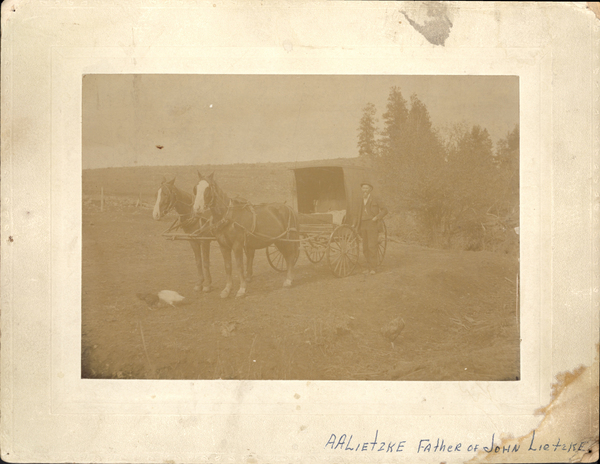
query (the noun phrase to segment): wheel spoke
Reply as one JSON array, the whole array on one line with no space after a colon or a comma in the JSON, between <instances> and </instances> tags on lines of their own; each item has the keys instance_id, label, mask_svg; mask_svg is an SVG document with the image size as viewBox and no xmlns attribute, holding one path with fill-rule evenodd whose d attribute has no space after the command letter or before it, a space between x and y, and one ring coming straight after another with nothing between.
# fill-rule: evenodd
<instances>
[{"instance_id":1,"label":"wheel spoke","mask_svg":"<svg viewBox=\"0 0 600 464\"><path fill-rule=\"evenodd\" d=\"M270 245L272 246L267 247L266 252L268 261L271 266L272 267L279 272L283 272L287 270L287 263L283 255L275 245Z\"/></svg>"},{"instance_id":2,"label":"wheel spoke","mask_svg":"<svg viewBox=\"0 0 600 464\"><path fill-rule=\"evenodd\" d=\"M342 270L342 275L345 276L347 275L346 268L347 270L347 257L343 257L345 258L341 261L343 262L342 266L343 272Z\"/></svg>"},{"instance_id":3,"label":"wheel spoke","mask_svg":"<svg viewBox=\"0 0 600 464\"><path fill-rule=\"evenodd\" d=\"M338 265L336 266L335 271L338 276L343 276L344 258L343 260L343 256L339 261Z\"/></svg>"},{"instance_id":4,"label":"wheel spoke","mask_svg":"<svg viewBox=\"0 0 600 464\"><path fill-rule=\"evenodd\" d=\"M354 231L348 226L343 225L336 228L331 235L327 243L326 253L329 265L334 274L338 277L344 277L350 275L354 269L358 261L359 253L359 242L358 237Z\"/></svg>"},{"instance_id":5,"label":"wheel spoke","mask_svg":"<svg viewBox=\"0 0 600 464\"><path fill-rule=\"evenodd\" d=\"M343 265L343 260L341 256L336 263L334 269L334 270L336 274L338 273L338 269Z\"/></svg>"},{"instance_id":6,"label":"wheel spoke","mask_svg":"<svg viewBox=\"0 0 600 464\"><path fill-rule=\"evenodd\" d=\"M354 268L355 264L353 260L349 257L347 259L347 270L348 268L347 274L350 274Z\"/></svg>"},{"instance_id":7,"label":"wheel spoke","mask_svg":"<svg viewBox=\"0 0 600 464\"><path fill-rule=\"evenodd\" d=\"M311 243L309 247L306 249L306 253L310 261L314 263L317 263L321 261L324 255L324 251L322 250L322 246L316 243Z\"/></svg>"},{"instance_id":8,"label":"wheel spoke","mask_svg":"<svg viewBox=\"0 0 600 464\"><path fill-rule=\"evenodd\" d=\"M342 258L342 255L340 254L336 254L338 255L334 255L333 258L330 259L331 264L334 265L338 263Z\"/></svg>"}]
</instances>

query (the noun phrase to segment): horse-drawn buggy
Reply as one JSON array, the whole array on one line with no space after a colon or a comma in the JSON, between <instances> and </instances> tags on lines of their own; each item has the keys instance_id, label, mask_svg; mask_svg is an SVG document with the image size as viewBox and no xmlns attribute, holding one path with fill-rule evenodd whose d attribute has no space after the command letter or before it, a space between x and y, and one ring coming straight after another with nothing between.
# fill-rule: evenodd
<instances>
[{"instance_id":1,"label":"horse-drawn buggy","mask_svg":"<svg viewBox=\"0 0 600 464\"><path fill-rule=\"evenodd\" d=\"M320 263L325 257L332 272L339 277L345 277L353 272L359 260L359 247L360 237L356 229L356 212L353 207L362 197L360 183L369 179L369 173L365 168L354 166L329 165L297 168L292 170L294 181L294 200L299 222L298 227L300 245L311 263ZM274 245L267 247L267 258L270 265L279 272L286 271L286 263L278 249ZM384 220L379 220L378 257L379 265L384 258L387 244L387 232Z\"/></svg>"},{"instance_id":2,"label":"horse-drawn buggy","mask_svg":"<svg viewBox=\"0 0 600 464\"><path fill-rule=\"evenodd\" d=\"M302 247L311 263L320 263L325 257L332 272L339 277L349 276L358 265L360 236L357 231L355 206L361 201L361 182L369 179L369 172L363 167L338 165L313 165L292 169L294 205L280 204L253 204L242 198L231 198L220 189L212 175L204 177L198 172L199 180L192 195L177 189L172 182L162 182L154 212L154 218L160 218L171 209L175 209L180 217L162 234L170 240L189 240L195 252L200 284L206 292L210 287L210 273L208 262L210 240L216 240L220 245L228 278L227 285L220 296L228 296L232 288L231 269L231 252L235 256L241 283L238 296L245 294L246 281L251 279L254 254L255 250L265 248L268 262L275 270L288 273L283 286L291 286L292 272ZM384 259L387 243L387 235L385 223L379 220L378 263ZM246 268L243 267L243 257L246 253Z\"/></svg>"}]
</instances>

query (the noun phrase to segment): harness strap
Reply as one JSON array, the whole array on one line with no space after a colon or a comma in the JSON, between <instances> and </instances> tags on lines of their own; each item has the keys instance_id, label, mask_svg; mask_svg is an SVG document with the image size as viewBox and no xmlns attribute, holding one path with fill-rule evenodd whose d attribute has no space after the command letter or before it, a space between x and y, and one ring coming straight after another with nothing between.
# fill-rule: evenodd
<instances>
[{"instance_id":1,"label":"harness strap","mask_svg":"<svg viewBox=\"0 0 600 464\"><path fill-rule=\"evenodd\" d=\"M200 228L191 233L191 235L195 236L199 236L207 230L212 228L212 221L207 219L203 224L202 222Z\"/></svg>"},{"instance_id":2,"label":"harness strap","mask_svg":"<svg viewBox=\"0 0 600 464\"><path fill-rule=\"evenodd\" d=\"M165 188L169 196L169 203L166 209L163 214L163 216L169 213L175 207L177 203L180 203L191 208L194 204L189 204L185 202L179 198L177 193L179 190L174 187L163 184L160 188Z\"/></svg>"},{"instance_id":3,"label":"harness strap","mask_svg":"<svg viewBox=\"0 0 600 464\"><path fill-rule=\"evenodd\" d=\"M232 201L230 200L228 207L226 212L218 222L213 225L212 224L211 230L214 234L215 230L217 232L223 228L230 222L230 218L228 218L229 212L231 211L232 205Z\"/></svg>"},{"instance_id":4,"label":"harness strap","mask_svg":"<svg viewBox=\"0 0 600 464\"><path fill-rule=\"evenodd\" d=\"M295 223L293 228L292 225L292 218L294 215L294 211L289 205L285 205L289 212L288 221L288 225L284 232L274 238L263 234L256 233L257 217L257 213L253 204L246 200L243 203L238 200L238 204L243 208L247 208L252 214L252 223L251 230L238 222L233 220L231 213L234 207L234 200L229 199L226 212L218 222L210 227L213 235L221 229L230 223L240 228L244 231L244 246L245 248L248 235L261 239L269 241L276 241L281 239L285 236L289 237L290 231L297 231ZM217 191L210 203L210 207L214 206L217 202L217 197L220 192ZM283 228L283 225L278 217L271 213L271 214L280 224ZM300 240L292 240L296 242Z\"/></svg>"},{"instance_id":5,"label":"harness strap","mask_svg":"<svg viewBox=\"0 0 600 464\"><path fill-rule=\"evenodd\" d=\"M211 227L211 231L217 231L217 232L226 226L229 222L229 220L225 217L224 217L216 223L214 223Z\"/></svg>"},{"instance_id":6,"label":"harness strap","mask_svg":"<svg viewBox=\"0 0 600 464\"><path fill-rule=\"evenodd\" d=\"M177 217L170 226L163 234L165 234L172 231L172 230L177 229L180 227L180 217Z\"/></svg>"},{"instance_id":7,"label":"harness strap","mask_svg":"<svg viewBox=\"0 0 600 464\"><path fill-rule=\"evenodd\" d=\"M244 230L245 234L244 240L245 242L248 234L256 238L262 239L270 241L274 241L279 240L285 236L289 239L289 235L291 231L297 231L296 227L292 227L292 223L293 211L287 204L286 207L290 213L288 217L288 225L284 232L277 236L273 237L262 234L255 232L256 218L256 213L254 209L253 210L254 215L253 218L253 230L249 230L243 225L235 221L232 223ZM295 242L299 240L289 240ZM280 220L273 215L278 221Z\"/></svg>"},{"instance_id":8,"label":"harness strap","mask_svg":"<svg viewBox=\"0 0 600 464\"><path fill-rule=\"evenodd\" d=\"M252 213L253 217L252 229L252 233L254 233L256 229L257 214L255 209L252 204L248 204L249 208Z\"/></svg>"},{"instance_id":9,"label":"harness strap","mask_svg":"<svg viewBox=\"0 0 600 464\"><path fill-rule=\"evenodd\" d=\"M288 225L287 229L288 233L287 238L289 238L289 234L291 225L292 214L289 214L289 210L288 213Z\"/></svg>"},{"instance_id":10,"label":"harness strap","mask_svg":"<svg viewBox=\"0 0 600 464\"><path fill-rule=\"evenodd\" d=\"M244 235L250 235L256 238L268 240L273 241L275 241L281 238L289 233L289 229L287 229L281 234L275 237L268 236L266 235L253 232L248 229L241 224L237 222L233 222L233 224L239 227L244 230L246 234Z\"/></svg>"}]
</instances>

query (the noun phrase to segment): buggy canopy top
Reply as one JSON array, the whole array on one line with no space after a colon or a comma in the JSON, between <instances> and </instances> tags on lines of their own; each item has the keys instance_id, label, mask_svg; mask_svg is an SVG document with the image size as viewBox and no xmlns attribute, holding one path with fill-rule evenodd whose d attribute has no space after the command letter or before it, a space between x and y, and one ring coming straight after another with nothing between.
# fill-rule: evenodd
<instances>
[{"instance_id":1,"label":"buggy canopy top","mask_svg":"<svg viewBox=\"0 0 600 464\"><path fill-rule=\"evenodd\" d=\"M333 211L346 211L346 217L343 223L352 224L354 220L354 212L352 206L361 198L361 182L373 182L371 174L367 168L356 166L349 166L333 165L331 166L317 166L297 168L293 169L295 184L294 194L297 211L302 214L325 213Z\"/></svg>"}]
</instances>

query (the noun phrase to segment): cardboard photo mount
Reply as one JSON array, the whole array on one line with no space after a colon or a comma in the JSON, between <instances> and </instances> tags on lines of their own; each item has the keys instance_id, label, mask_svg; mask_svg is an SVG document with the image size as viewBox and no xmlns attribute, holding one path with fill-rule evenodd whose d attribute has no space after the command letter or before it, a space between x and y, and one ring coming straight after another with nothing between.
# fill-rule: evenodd
<instances>
[{"instance_id":1,"label":"cardboard photo mount","mask_svg":"<svg viewBox=\"0 0 600 464\"><path fill-rule=\"evenodd\" d=\"M521 4L365 2L221 2L140 0L131 2L75 0L57 4L51 1L2 3L2 287L1 456L7 462L323 462L391 460L399 462L527 462L558 462L582 458L598 439L598 263L600 114L600 22L584 4ZM87 74L180 74L514 75L520 82L521 186L520 255L521 380L513 382L416 382L204 381L81 380L81 77Z\"/></svg>"}]
</instances>

